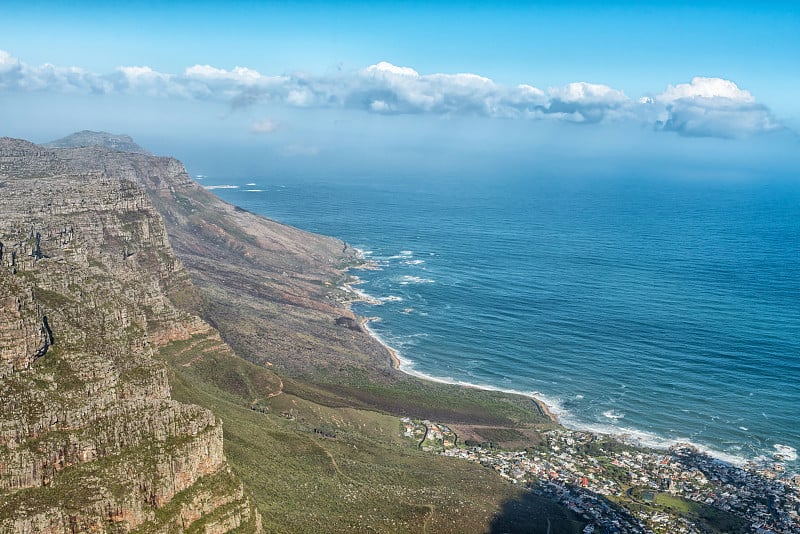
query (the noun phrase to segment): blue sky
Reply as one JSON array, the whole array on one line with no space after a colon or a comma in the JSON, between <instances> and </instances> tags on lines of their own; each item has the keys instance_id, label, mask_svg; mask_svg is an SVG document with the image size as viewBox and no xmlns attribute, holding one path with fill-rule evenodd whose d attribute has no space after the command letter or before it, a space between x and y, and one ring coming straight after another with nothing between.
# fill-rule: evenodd
<instances>
[{"instance_id":1,"label":"blue sky","mask_svg":"<svg viewBox=\"0 0 800 534\"><path fill-rule=\"evenodd\" d=\"M765 164L790 172L796 169L800 112L797 95L800 77L800 6L790 2L606 2L395 3L379 2L170 2L75 2L71 3L5 1L0 11L0 134L45 141L83 128L128 132L158 153L174 153L196 168L214 167L207 148L216 146L238 156L240 172L258 172L261 165L275 172L376 171L389 163L404 170L442 172L462 167L490 169L502 161L510 167L537 166L559 172L559 163L580 169L666 162L704 172L718 164L735 173L754 172Z\"/></svg>"}]
</instances>

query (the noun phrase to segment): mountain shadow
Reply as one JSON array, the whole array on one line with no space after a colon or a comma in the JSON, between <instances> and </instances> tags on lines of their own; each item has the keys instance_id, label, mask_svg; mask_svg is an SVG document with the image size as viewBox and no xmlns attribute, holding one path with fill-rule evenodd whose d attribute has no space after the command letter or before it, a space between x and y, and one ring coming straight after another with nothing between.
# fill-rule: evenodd
<instances>
[{"instance_id":1,"label":"mountain shadow","mask_svg":"<svg viewBox=\"0 0 800 534\"><path fill-rule=\"evenodd\" d=\"M488 533L495 534L580 534L587 523L580 519L577 515L553 501L526 491L513 500L509 500L504 503L500 511L491 522Z\"/></svg>"}]
</instances>

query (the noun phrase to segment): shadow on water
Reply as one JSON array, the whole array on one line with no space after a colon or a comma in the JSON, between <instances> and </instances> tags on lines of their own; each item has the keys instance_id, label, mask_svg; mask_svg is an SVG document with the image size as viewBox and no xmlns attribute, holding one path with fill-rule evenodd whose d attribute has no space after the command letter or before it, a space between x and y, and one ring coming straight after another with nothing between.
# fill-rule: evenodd
<instances>
[{"instance_id":1,"label":"shadow on water","mask_svg":"<svg viewBox=\"0 0 800 534\"><path fill-rule=\"evenodd\" d=\"M506 501L498 515L492 521L488 532L492 534L518 533L549 534L580 534L586 523L568 509L548 499L524 491L516 499Z\"/></svg>"}]
</instances>

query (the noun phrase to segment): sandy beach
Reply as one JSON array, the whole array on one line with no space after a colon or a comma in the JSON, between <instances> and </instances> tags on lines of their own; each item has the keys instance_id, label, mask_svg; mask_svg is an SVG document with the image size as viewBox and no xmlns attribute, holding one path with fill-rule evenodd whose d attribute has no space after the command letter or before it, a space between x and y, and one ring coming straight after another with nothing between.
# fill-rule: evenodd
<instances>
[{"instance_id":1,"label":"sandy beach","mask_svg":"<svg viewBox=\"0 0 800 534\"><path fill-rule=\"evenodd\" d=\"M386 349L389 354L392 369L402 371L400 360L395 350L384 342L369 328L368 323L376 319L372 317L361 317L359 324L363 330L367 332L373 339Z\"/></svg>"}]
</instances>

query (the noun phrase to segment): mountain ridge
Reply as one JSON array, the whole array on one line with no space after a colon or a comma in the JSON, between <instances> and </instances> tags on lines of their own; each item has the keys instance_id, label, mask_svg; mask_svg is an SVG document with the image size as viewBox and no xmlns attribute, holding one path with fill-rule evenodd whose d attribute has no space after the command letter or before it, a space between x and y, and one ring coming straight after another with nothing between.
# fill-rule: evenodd
<instances>
[{"instance_id":1,"label":"mountain ridge","mask_svg":"<svg viewBox=\"0 0 800 534\"><path fill-rule=\"evenodd\" d=\"M84 130L82 131L73 133L59 139L48 142L41 145L47 148L74 148L92 146L99 146L123 152L136 153L152 155L149 151L134 142L133 138L125 134L112 134L107 132L99 131Z\"/></svg>"}]
</instances>

